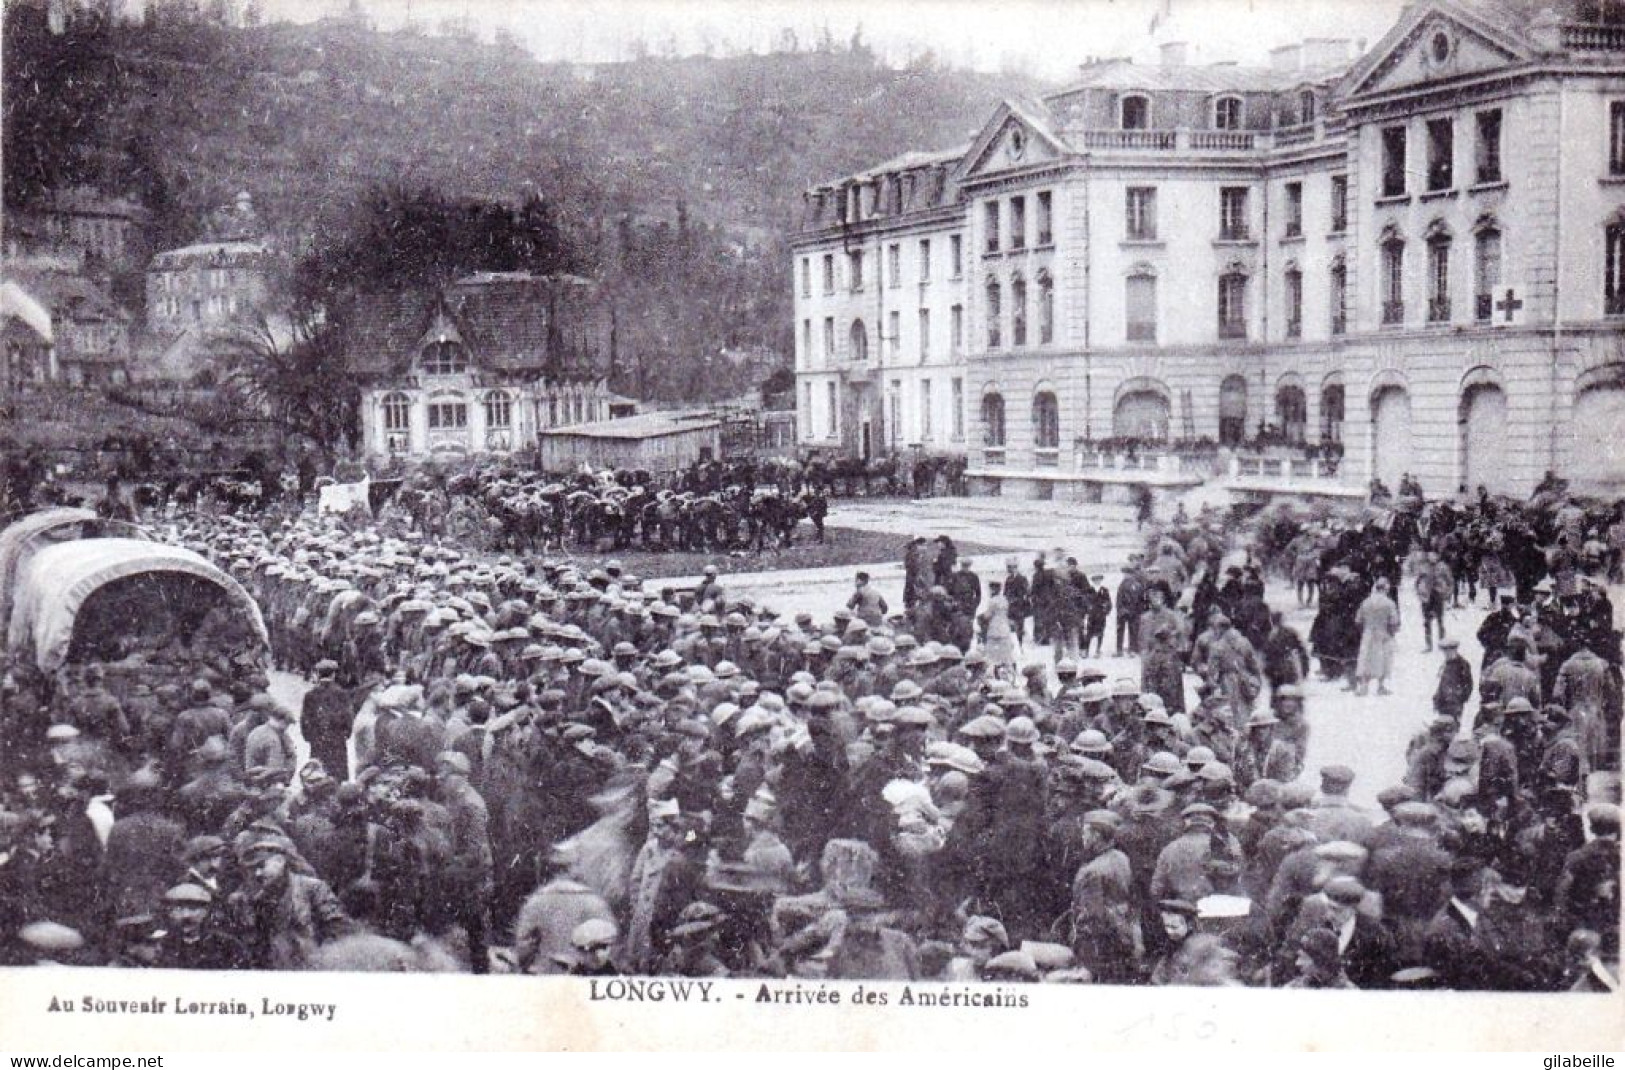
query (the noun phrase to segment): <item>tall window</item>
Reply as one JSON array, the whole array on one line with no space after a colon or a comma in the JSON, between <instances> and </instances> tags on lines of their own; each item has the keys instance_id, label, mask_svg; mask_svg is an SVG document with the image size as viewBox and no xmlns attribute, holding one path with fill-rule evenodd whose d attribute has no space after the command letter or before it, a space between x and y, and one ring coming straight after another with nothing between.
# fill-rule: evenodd
<instances>
[{"instance_id":1,"label":"tall window","mask_svg":"<svg viewBox=\"0 0 1625 1070\"><path fill-rule=\"evenodd\" d=\"M826 365L835 359L836 344L835 323L834 317L826 317L823 322L823 351Z\"/></svg>"},{"instance_id":2,"label":"tall window","mask_svg":"<svg viewBox=\"0 0 1625 1070\"><path fill-rule=\"evenodd\" d=\"M962 352L964 345L964 318L962 305L956 304L950 307L950 352L956 354Z\"/></svg>"},{"instance_id":3,"label":"tall window","mask_svg":"<svg viewBox=\"0 0 1625 1070\"><path fill-rule=\"evenodd\" d=\"M832 381L826 384L826 420L827 436L833 438L838 434L838 413L837 384Z\"/></svg>"},{"instance_id":4,"label":"tall window","mask_svg":"<svg viewBox=\"0 0 1625 1070\"><path fill-rule=\"evenodd\" d=\"M932 391L932 382L928 379L922 379L919 384L920 416L920 437L922 442L929 443L933 440L933 427L932 410L933 406Z\"/></svg>"},{"instance_id":5,"label":"tall window","mask_svg":"<svg viewBox=\"0 0 1625 1070\"><path fill-rule=\"evenodd\" d=\"M434 342L423 348L422 369L426 375L442 375L459 374L467 370L466 353L460 344L453 342Z\"/></svg>"},{"instance_id":6,"label":"tall window","mask_svg":"<svg viewBox=\"0 0 1625 1070\"><path fill-rule=\"evenodd\" d=\"M963 247L962 236L958 234L950 235L950 254L951 278L958 279L963 276Z\"/></svg>"},{"instance_id":7,"label":"tall window","mask_svg":"<svg viewBox=\"0 0 1625 1070\"><path fill-rule=\"evenodd\" d=\"M1609 172L1614 175L1625 175L1625 101L1615 101L1610 104Z\"/></svg>"},{"instance_id":8,"label":"tall window","mask_svg":"<svg viewBox=\"0 0 1625 1070\"><path fill-rule=\"evenodd\" d=\"M410 429L410 401L406 395L401 393L391 393L382 399L382 419L383 429L387 432L404 432Z\"/></svg>"},{"instance_id":9,"label":"tall window","mask_svg":"<svg viewBox=\"0 0 1625 1070\"><path fill-rule=\"evenodd\" d=\"M1048 344L1054 342L1054 285L1052 276L1046 271L1041 271L1038 277L1038 302L1039 340L1040 344Z\"/></svg>"},{"instance_id":10,"label":"tall window","mask_svg":"<svg viewBox=\"0 0 1625 1070\"><path fill-rule=\"evenodd\" d=\"M901 321L900 312L895 310L888 313L887 327L888 339L887 349L894 358L900 353L901 331L900 323Z\"/></svg>"},{"instance_id":11,"label":"tall window","mask_svg":"<svg viewBox=\"0 0 1625 1070\"><path fill-rule=\"evenodd\" d=\"M1427 122L1428 158L1427 187L1430 192L1450 189L1453 185L1453 154L1454 132L1453 120L1449 118L1432 119Z\"/></svg>"},{"instance_id":12,"label":"tall window","mask_svg":"<svg viewBox=\"0 0 1625 1070\"><path fill-rule=\"evenodd\" d=\"M1149 128L1150 100L1142 95L1129 95L1122 98L1120 104L1120 125L1122 130L1142 130Z\"/></svg>"},{"instance_id":13,"label":"tall window","mask_svg":"<svg viewBox=\"0 0 1625 1070\"><path fill-rule=\"evenodd\" d=\"M1331 230L1335 233L1340 233L1347 229L1348 215L1348 176L1344 174L1333 175L1331 181Z\"/></svg>"},{"instance_id":14,"label":"tall window","mask_svg":"<svg viewBox=\"0 0 1625 1070\"><path fill-rule=\"evenodd\" d=\"M1128 240L1153 241L1157 236L1156 199L1156 189L1152 187L1127 187L1126 192L1126 207L1125 232Z\"/></svg>"},{"instance_id":15,"label":"tall window","mask_svg":"<svg viewBox=\"0 0 1625 1070\"><path fill-rule=\"evenodd\" d=\"M989 280L986 285L986 300L987 344L990 349L999 348L1001 342L1002 292L998 280Z\"/></svg>"},{"instance_id":16,"label":"tall window","mask_svg":"<svg viewBox=\"0 0 1625 1070\"><path fill-rule=\"evenodd\" d=\"M1613 222L1605 230L1605 314L1611 316L1625 315L1625 222Z\"/></svg>"},{"instance_id":17,"label":"tall window","mask_svg":"<svg viewBox=\"0 0 1625 1070\"><path fill-rule=\"evenodd\" d=\"M1036 196L1036 244L1041 247L1053 244L1052 192L1048 191L1041 191Z\"/></svg>"},{"instance_id":18,"label":"tall window","mask_svg":"<svg viewBox=\"0 0 1625 1070\"><path fill-rule=\"evenodd\" d=\"M951 433L954 441L962 441L964 437L964 378L956 377L951 380Z\"/></svg>"},{"instance_id":19,"label":"tall window","mask_svg":"<svg viewBox=\"0 0 1625 1070\"><path fill-rule=\"evenodd\" d=\"M922 284L930 281L931 275L931 240L923 239L918 242L919 280Z\"/></svg>"},{"instance_id":20,"label":"tall window","mask_svg":"<svg viewBox=\"0 0 1625 1070\"><path fill-rule=\"evenodd\" d=\"M901 286L902 276L900 244L894 242L888 246L888 268L890 285L893 289Z\"/></svg>"},{"instance_id":21,"label":"tall window","mask_svg":"<svg viewBox=\"0 0 1625 1070\"><path fill-rule=\"evenodd\" d=\"M1428 323L1449 323L1451 312L1449 276L1450 264L1450 240L1446 237L1436 237L1428 242L1429 280Z\"/></svg>"},{"instance_id":22,"label":"tall window","mask_svg":"<svg viewBox=\"0 0 1625 1070\"><path fill-rule=\"evenodd\" d=\"M1023 346L1027 344L1027 287L1023 278L1018 274L1013 280L1011 286L1011 336L1012 346Z\"/></svg>"},{"instance_id":23,"label":"tall window","mask_svg":"<svg viewBox=\"0 0 1625 1070\"><path fill-rule=\"evenodd\" d=\"M1002 394L990 393L984 396L982 403L982 419L984 426L984 445L991 447L1003 447L1006 441L1005 406Z\"/></svg>"},{"instance_id":24,"label":"tall window","mask_svg":"<svg viewBox=\"0 0 1625 1070\"><path fill-rule=\"evenodd\" d=\"M1156 338L1157 320L1157 298L1156 278L1148 272L1128 276L1125 283L1126 341L1154 342Z\"/></svg>"},{"instance_id":25,"label":"tall window","mask_svg":"<svg viewBox=\"0 0 1625 1070\"><path fill-rule=\"evenodd\" d=\"M512 401L509 394L494 391L487 394L484 400L487 429L499 431L508 430L512 428Z\"/></svg>"},{"instance_id":26,"label":"tall window","mask_svg":"<svg viewBox=\"0 0 1625 1070\"><path fill-rule=\"evenodd\" d=\"M1316 117L1316 98L1312 90L1302 90L1299 95L1298 119L1300 123L1306 124L1314 121Z\"/></svg>"},{"instance_id":27,"label":"tall window","mask_svg":"<svg viewBox=\"0 0 1625 1070\"><path fill-rule=\"evenodd\" d=\"M1301 182L1290 182L1285 185L1286 216L1285 223L1285 235L1290 238L1302 235L1303 186Z\"/></svg>"},{"instance_id":28,"label":"tall window","mask_svg":"<svg viewBox=\"0 0 1625 1070\"><path fill-rule=\"evenodd\" d=\"M988 253L998 252L1001 246L1000 231L1000 203L995 200L984 203L985 248Z\"/></svg>"},{"instance_id":29,"label":"tall window","mask_svg":"<svg viewBox=\"0 0 1625 1070\"><path fill-rule=\"evenodd\" d=\"M836 286L835 273L835 262L833 254L824 254L823 259L823 292L827 295L833 294Z\"/></svg>"},{"instance_id":30,"label":"tall window","mask_svg":"<svg viewBox=\"0 0 1625 1070\"><path fill-rule=\"evenodd\" d=\"M930 309L921 308L918 312L919 358L923 362L929 358L930 352Z\"/></svg>"},{"instance_id":31,"label":"tall window","mask_svg":"<svg viewBox=\"0 0 1625 1070\"><path fill-rule=\"evenodd\" d=\"M430 402L427 407L428 424L429 430L453 430L466 428L468 421L467 405L462 402L440 401L442 402Z\"/></svg>"},{"instance_id":32,"label":"tall window","mask_svg":"<svg viewBox=\"0 0 1625 1070\"><path fill-rule=\"evenodd\" d=\"M1033 406L1034 445L1038 449L1057 449L1059 445L1059 410L1055 393L1048 391L1042 391L1035 395Z\"/></svg>"},{"instance_id":33,"label":"tall window","mask_svg":"<svg viewBox=\"0 0 1625 1070\"><path fill-rule=\"evenodd\" d=\"M889 426L889 439L894 448L901 445L902 439L902 421L901 400L902 385L901 381L893 379L890 384L890 389L887 395L888 409L887 422Z\"/></svg>"},{"instance_id":34,"label":"tall window","mask_svg":"<svg viewBox=\"0 0 1625 1070\"><path fill-rule=\"evenodd\" d=\"M804 319L802 326L802 348L803 367L810 367L813 362L811 319Z\"/></svg>"},{"instance_id":35,"label":"tall window","mask_svg":"<svg viewBox=\"0 0 1625 1070\"><path fill-rule=\"evenodd\" d=\"M1382 196L1387 197L1403 196L1407 191L1406 152L1407 131L1404 126L1384 128L1381 132L1382 154Z\"/></svg>"},{"instance_id":36,"label":"tall window","mask_svg":"<svg viewBox=\"0 0 1625 1070\"><path fill-rule=\"evenodd\" d=\"M803 257L801 261L801 290L803 298L811 296L811 262L810 257Z\"/></svg>"},{"instance_id":37,"label":"tall window","mask_svg":"<svg viewBox=\"0 0 1625 1070\"><path fill-rule=\"evenodd\" d=\"M1026 242L1026 199L1021 196L1011 197L1009 204L1010 212L1010 248L1015 249L1025 248Z\"/></svg>"},{"instance_id":38,"label":"tall window","mask_svg":"<svg viewBox=\"0 0 1625 1070\"><path fill-rule=\"evenodd\" d=\"M1302 333L1302 273L1297 267L1288 268L1284 278L1285 284L1284 298L1286 318L1285 331L1287 338L1300 338Z\"/></svg>"},{"instance_id":39,"label":"tall window","mask_svg":"<svg viewBox=\"0 0 1625 1070\"><path fill-rule=\"evenodd\" d=\"M1383 244L1381 251L1382 265L1382 323L1386 325L1401 324L1404 319L1404 241L1392 237Z\"/></svg>"},{"instance_id":40,"label":"tall window","mask_svg":"<svg viewBox=\"0 0 1625 1070\"><path fill-rule=\"evenodd\" d=\"M864 250L851 250L849 254L849 276L850 290L854 292L861 291L864 287Z\"/></svg>"},{"instance_id":41,"label":"tall window","mask_svg":"<svg viewBox=\"0 0 1625 1070\"><path fill-rule=\"evenodd\" d=\"M1498 109L1476 113L1475 182L1481 184L1502 182L1501 151L1501 136L1502 112Z\"/></svg>"},{"instance_id":42,"label":"tall window","mask_svg":"<svg viewBox=\"0 0 1625 1070\"><path fill-rule=\"evenodd\" d=\"M1218 283L1218 334L1221 339L1244 339L1247 335L1246 310L1246 277L1238 272L1229 272L1220 277Z\"/></svg>"},{"instance_id":43,"label":"tall window","mask_svg":"<svg viewBox=\"0 0 1625 1070\"><path fill-rule=\"evenodd\" d=\"M813 382L804 382L802 393L803 397L802 410L805 414L801 425L805 435L810 439L813 434L812 420L813 410Z\"/></svg>"},{"instance_id":44,"label":"tall window","mask_svg":"<svg viewBox=\"0 0 1625 1070\"><path fill-rule=\"evenodd\" d=\"M861 362L867 360L867 332L865 326L861 320L854 320L849 330L849 358L853 361Z\"/></svg>"},{"instance_id":45,"label":"tall window","mask_svg":"<svg viewBox=\"0 0 1625 1070\"><path fill-rule=\"evenodd\" d=\"M1248 218L1248 189L1244 187L1221 187L1220 236L1223 240L1247 240L1249 235Z\"/></svg>"},{"instance_id":46,"label":"tall window","mask_svg":"<svg viewBox=\"0 0 1625 1070\"><path fill-rule=\"evenodd\" d=\"M1214 128L1217 130L1234 131L1242 128L1242 101L1240 97L1228 96L1216 100L1214 108Z\"/></svg>"},{"instance_id":47,"label":"tall window","mask_svg":"<svg viewBox=\"0 0 1625 1070\"><path fill-rule=\"evenodd\" d=\"M1475 242L1474 291L1475 295L1474 308L1475 319L1482 322L1492 319L1494 295L1501 282L1502 260L1501 233L1493 228L1482 230L1476 235Z\"/></svg>"},{"instance_id":48,"label":"tall window","mask_svg":"<svg viewBox=\"0 0 1625 1070\"><path fill-rule=\"evenodd\" d=\"M1330 282L1331 334L1336 335L1345 334L1347 322L1347 270L1344 260L1340 257L1334 260L1330 272Z\"/></svg>"}]
</instances>

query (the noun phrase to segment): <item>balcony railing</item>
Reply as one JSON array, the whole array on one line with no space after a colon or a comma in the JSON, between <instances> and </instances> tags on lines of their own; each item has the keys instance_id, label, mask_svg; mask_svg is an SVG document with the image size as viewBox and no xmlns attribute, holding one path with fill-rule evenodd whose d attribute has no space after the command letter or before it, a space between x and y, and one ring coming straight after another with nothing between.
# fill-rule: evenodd
<instances>
[{"instance_id":1,"label":"balcony railing","mask_svg":"<svg viewBox=\"0 0 1625 1070\"><path fill-rule=\"evenodd\" d=\"M1476 294L1475 299L1475 319L1479 321L1489 321L1493 314L1493 296L1489 294Z\"/></svg>"},{"instance_id":2,"label":"balcony railing","mask_svg":"<svg viewBox=\"0 0 1625 1070\"><path fill-rule=\"evenodd\" d=\"M1287 485L1312 481L1332 481L1337 479L1340 462L1338 458L1301 458L1261 455L1237 455L1231 459L1230 474L1232 479L1253 482L1265 482Z\"/></svg>"},{"instance_id":3,"label":"balcony railing","mask_svg":"<svg viewBox=\"0 0 1625 1070\"><path fill-rule=\"evenodd\" d=\"M1571 25L1562 28L1562 43L1565 48L1582 51L1618 51L1625 50L1625 26L1617 25Z\"/></svg>"},{"instance_id":4,"label":"balcony railing","mask_svg":"<svg viewBox=\"0 0 1625 1070\"><path fill-rule=\"evenodd\" d=\"M1035 465L1038 467L1059 468L1059 452L1058 448L1036 448L1034 454Z\"/></svg>"},{"instance_id":5,"label":"balcony railing","mask_svg":"<svg viewBox=\"0 0 1625 1070\"><path fill-rule=\"evenodd\" d=\"M1404 301L1385 301L1381 306L1382 324L1387 325L1401 324L1404 319Z\"/></svg>"},{"instance_id":6,"label":"balcony railing","mask_svg":"<svg viewBox=\"0 0 1625 1070\"><path fill-rule=\"evenodd\" d=\"M1147 149L1171 152L1176 146L1176 133L1172 131L1132 130L1098 130L1084 132L1084 144L1087 148L1110 149Z\"/></svg>"},{"instance_id":7,"label":"balcony railing","mask_svg":"<svg viewBox=\"0 0 1625 1070\"><path fill-rule=\"evenodd\" d=\"M1250 241L1250 229L1246 224L1221 225L1220 240L1225 241Z\"/></svg>"},{"instance_id":8,"label":"balcony railing","mask_svg":"<svg viewBox=\"0 0 1625 1070\"><path fill-rule=\"evenodd\" d=\"M1249 150L1254 149L1255 137L1252 133L1225 131L1192 131L1190 135L1191 148L1199 150Z\"/></svg>"},{"instance_id":9,"label":"balcony railing","mask_svg":"<svg viewBox=\"0 0 1625 1070\"><path fill-rule=\"evenodd\" d=\"M1428 303L1428 323L1444 323L1449 322L1451 315L1451 301L1447 298L1431 298Z\"/></svg>"},{"instance_id":10,"label":"balcony railing","mask_svg":"<svg viewBox=\"0 0 1625 1070\"><path fill-rule=\"evenodd\" d=\"M1247 335L1247 327L1245 321L1225 321L1221 320L1218 325L1218 336L1222 339L1245 339Z\"/></svg>"}]
</instances>

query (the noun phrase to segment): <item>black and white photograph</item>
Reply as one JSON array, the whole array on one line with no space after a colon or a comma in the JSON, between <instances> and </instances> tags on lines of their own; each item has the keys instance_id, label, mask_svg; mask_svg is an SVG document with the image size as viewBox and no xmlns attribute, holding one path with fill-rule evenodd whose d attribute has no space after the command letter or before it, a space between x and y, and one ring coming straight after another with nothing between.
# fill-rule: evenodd
<instances>
[{"instance_id":1,"label":"black and white photograph","mask_svg":"<svg viewBox=\"0 0 1625 1070\"><path fill-rule=\"evenodd\" d=\"M21 992L48 966L29 1015L105 1014L94 985L150 977L157 1015L306 1016L307 1005L186 999L266 973L457 975L507 1001L542 977L596 1006L689 992L727 1005L878 994L893 1012L1048 1014L1103 987L1151 1008L1198 989L1250 989L1259 1015L1285 990L1410 993L1417 1017L1453 993L1542 994L1553 1012L1619 1018L1622 642L1625 602L1625 0L1083 0L692 3L663 0L4 0L0 410L0 981Z\"/></svg>"}]
</instances>

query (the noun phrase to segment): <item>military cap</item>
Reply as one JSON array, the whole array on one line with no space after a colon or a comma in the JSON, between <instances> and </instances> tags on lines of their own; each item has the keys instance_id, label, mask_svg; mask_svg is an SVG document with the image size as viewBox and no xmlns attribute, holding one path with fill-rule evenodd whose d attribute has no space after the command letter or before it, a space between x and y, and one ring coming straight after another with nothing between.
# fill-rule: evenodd
<instances>
[{"instance_id":1,"label":"military cap","mask_svg":"<svg viewBox=\"0 0 1625 1070\"><path fill-rule=\"evenodd\" d=\"M1191 770L1198 770L1209 762L1216 760L1216 754L1211 748L1201 745L1192 747L1186 754L1184 761Z\"/></svg>"},{"instance_id":2,"label":"military cap","mask_svg":"<svg viewBox=\"0 0 1625 1070\"><path fill-rule=\"evenodd\" d=\"M1362 901L1366 892L1364 885L1355 877L1344 875L1339 875L1326 882L1323 891L1327 897L1333 901L1346 905L1356 905Z\"/></svg>"},{"instance_id":3,"label":"military cap","mask_svg":"<svg viewBox=\"0 0 1625 1070\"><path fill-rule=\"evenodd\" d=\"M1110 753L1113 749L1112 744L1103 732L1096 729L1086 729L1078 734L1072 741L1070 745L1073 751L1080 754L1103 754Z\"/></svg>"},{"instance_id":4,"label":"military cap","mask_svg":"<svg viewBox=\"0 0 1625 1070\"><path fill-rule=\"evenodd\" d=\"M985 770L985 764L975 752L967 747L947 741L933 741L926 746L926 761L928 765L945 767L969 775L979 774Z\"/></svg>"},{"instance_id":5,"label":"military cap","mask_svg":"<svg viewBox=\"0 0 1625 1070\"><path fill-rule=\"evenodd\" d=\"M924 692L914 680L899 680L892 689L889 697L895 702L904 703L911 702L923 696Z\"/></svg>"},{"instance_id":6,"label":"military cap","mask_svg":"<svg viewBox=\"0 0 1625 1070\"><path fill-rule=\"evenodd\" d=\"M1204 803L1192 803L1184 808L1181 812L1181 818L1187 821L1201 821L1216 822L1219 812L1211 805Z\"/></svg>"},{"instance_id":7,"label":"military cap","mask_svg":"<svg viewBox=\"0 0 1625 1070\"><path fill-rule=\"evenodd\" d=\"M1142 764L1142 769L1154 775L1165 777L1170 776L1181 771L1182 767L1178 759L1172 752L1164 751L1157 751Z\"/></svg>"},{"instance_id":8,"label":"military cap","mask_svg":"<svg viewBox=\"0 0 1625 1070\"><path fill-rule=\"evenodd\" d=\"M1034 723L1029 717L1019 716L1009 722L1005 729L1005 736L1008 741L1020 745L1029 745L1039 741L1039 733Z\"/></svg>"},{"instance_id":9,"label":"military cap","mask_svg":"<svg viewBox=\"0 0 1625 1070\"><path fill-rule=\"evenodd\" d=\"M1216 760L1206 763L1196 771L1198 778L1213 783L1233 783L1233 772L1228 764Z\"/></svg>"},{"instance_id":10,"label":"military cap","mask_svg":"<svg viewBox=\"0 0 1625 1070\"><path fill-rule=\"evenodd\" d=\"M1006 977L1017 980L1037 981L1040 976L1039 968L1030 955L1020 949L1004 952L988 960L981 970L985 977Z\"/></svg>"},{"instance_id":11,"label":"military cap","mask_svg":"<svg viewBox=\"0 0 1625 1070\"><path fill-rule=\"evenodd\" d=\"M1140 693L1140 688L1131 680L1124 678L1120 678L1111 684L1111 696L1116 697L1137 697Z\"/></svg>"},{"instance_id":12,"label":"military cap","mask_svg":"<svg viewBox=\"0 0 1625 1070\"><path fill-rule=\"evenodd\" d=\"M1410 828L1429 828L1434 826L1439 816L1435 807L1425 802L1408 800L1397 804L1392 811L1393 822L1398 825Z\"/></svg>"},{"instance_id":13,"label":"military cap","mask_svg":"<svg viewBox=\"0 0 1625 1070\"><path fill-rule=\"evenodd\" d=\"M208 906L213 903L213 896L206 888L194 883L181 883L168 888L163 897L163 901L167 904L186 904Z\"/></svg>"},{"instance_id":14,"label":"military cap","mask_svg":"<svg viewBox=\"0 0 1625 1070\"><path fill-rule=\"evenodd\" d=\"M1339 840L1317 845L1312 852L1315 856L1324 860L1348 862L1362 862L1368 855L1367 849L1360 844L1344 840Z\"/></svg>"},{"instance_id":15,"label":"military cap","mask_svg":"<svg viewBox=\"0 0 1625 1070\"><path fill-rule=\"evenodd\" d=\"M80 730L75 726L66 724L53 724L46 731L46 742L55 744L72 742L80 738L81 734Z\"/></svg>"},{"instance_id":16,"label":"military cap","mask_svg":"<svg viewBox=\"0 0 1625 1070\"><path fill-rule=\"evenodd\" d=\"M923 707L916 705L905 705L898 708L895 720L899 726L924 728L932 725L935 720L931 713Z\"/></svg>"},{"instance_id":17,"label":"military cap","mask_svg":"<svg viewBox=\"0 0 1625 1070\"><path fill-rule=\"evenodd\" d=\"M1079 663L1072 658L1068 657L1062 659L1056 666L1056 670L1057 676L1064 677L1068 677L1077 675L1079 671Z\"/></svg>"},{"instance_id":18,"label":"military cap","mask_svg":"<svg viewBox=\"0 0 1625 1070\"><path fill-rule=\"evenodd\" d=\"M1335 764L1322 767L1320 771L1321 784L1323 792L1334 794L1345 793L1352 784L1356 774L1352 769L1345 765Z\"/></svg>"},{"instance_id":19,"label":"military cap","mask_svg":"<svg viewBox=\"0 0 1625 1070\"><path fill-rule=\"evenodd\" d=\"M1518 713L1525 714L1531 714L1535 712L1534 707L1525 696L1515 696L1504 704L1503 711L1508 714Z\"/></svg>"},{"instance_id":20,"label":"military cap","mask_svg":"<svg viewBox=\"0 0 1625 1070\"><path fill-rule=\"evenodd\" d=\"M958 729L957 734L971 739L996 739L1003 738L1006 733L1006 724L998 718L987 714L983 714L972 719Z\"/></svg>"}]
</instances>

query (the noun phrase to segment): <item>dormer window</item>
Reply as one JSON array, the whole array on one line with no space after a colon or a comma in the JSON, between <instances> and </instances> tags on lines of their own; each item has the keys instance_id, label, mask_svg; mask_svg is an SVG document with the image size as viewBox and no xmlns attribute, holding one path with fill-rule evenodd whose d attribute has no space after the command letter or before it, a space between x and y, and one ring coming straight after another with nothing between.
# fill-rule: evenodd
<instances>
[{"instance_id":1,"label":"dormer window","mask_svg":"<svg viewBox=\"0 0 1625 1070\"><path fill-rule=\"evenodd\" d=\"M448 341L440 341L427 344L422 351L421 367L424 373L430 375L451 375L463 373L467 370L468 364L466 352L460 343Z\"/></svg>"},{"instance_id":2,"label":"dormer window","mask_svg":"<svg viewBox=\"0 0 1625 1070\"><path fill-rule=\"evenodd\" d=\"M1313 122L1316 117L1316 98L1312 90L1306 89L1300 92L1298 114L1299 122L1305 124Z\"/></svg>"},{"instance_id":3,"label":"dormer window","mask_svg":"<svg viewBox=\"0 0 1625 1070\"><path fill-rule=\"evenodd\" d=\"M1150 101L1148 97L1136 94L1124 96L1120 102L1120 120L1121 130L1141 130L1149 128Z\"/></svg>"},{"instance_id":4,"label":"dormer window","mask_svg":"<svg viewBox=\"0 0 1625 1070\"><path fill-rule=\"evenodd\" d=\"M1218 98L1214 106L1214 129L1219 130L1231 131L1240 130L1242 126L1243 104L1241 98L1232 96Z\"/></svg>"}]
</instances>

